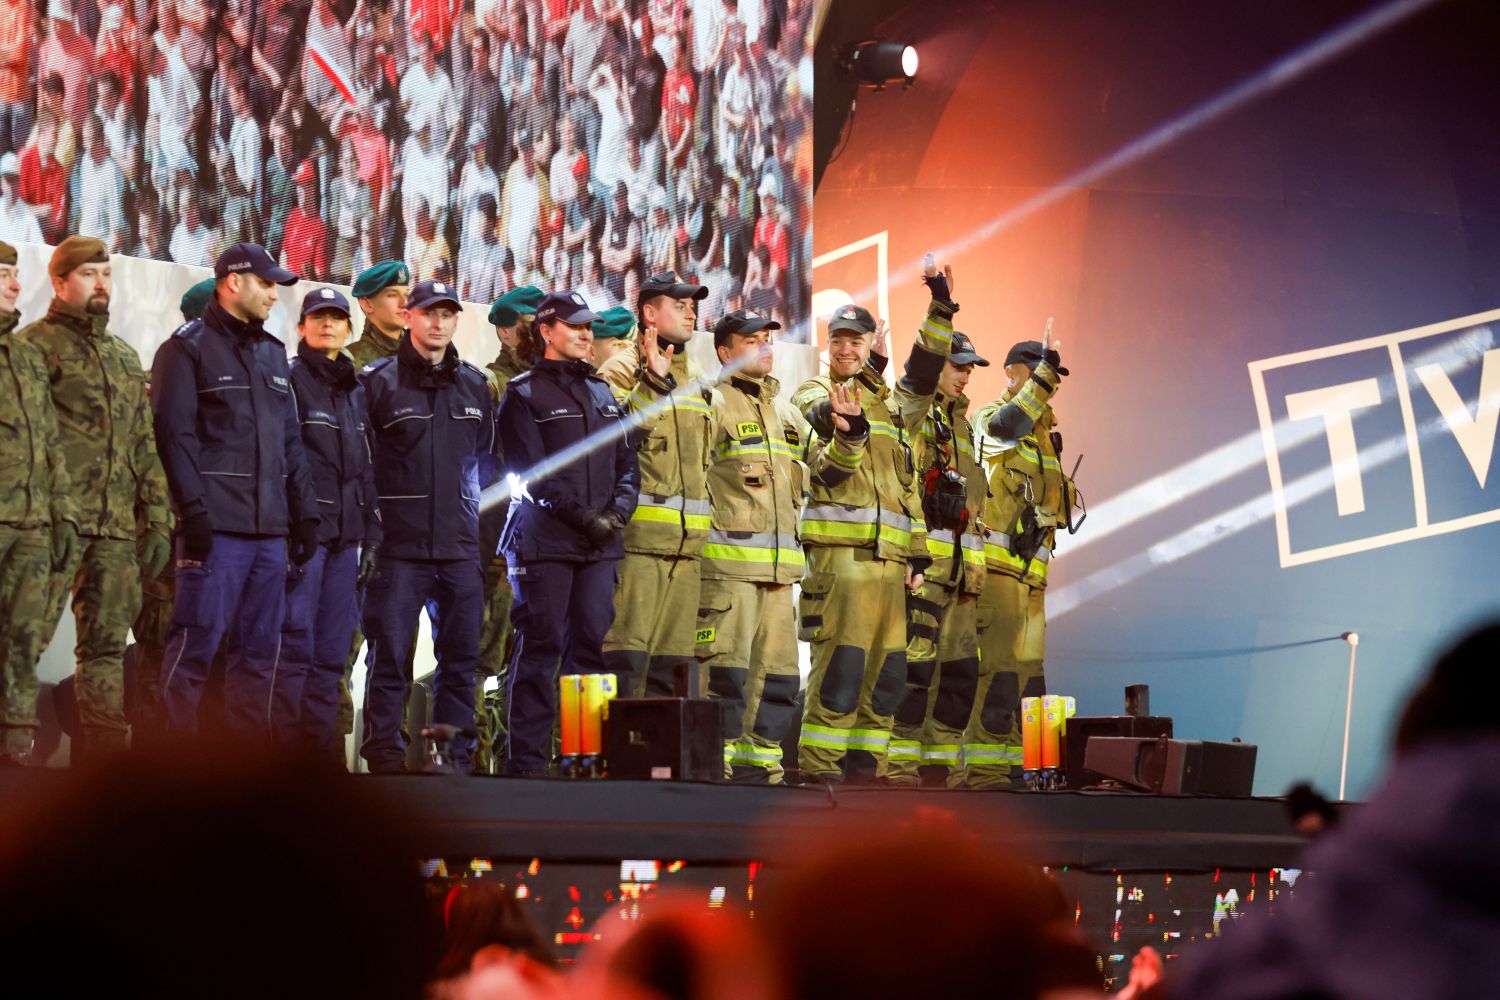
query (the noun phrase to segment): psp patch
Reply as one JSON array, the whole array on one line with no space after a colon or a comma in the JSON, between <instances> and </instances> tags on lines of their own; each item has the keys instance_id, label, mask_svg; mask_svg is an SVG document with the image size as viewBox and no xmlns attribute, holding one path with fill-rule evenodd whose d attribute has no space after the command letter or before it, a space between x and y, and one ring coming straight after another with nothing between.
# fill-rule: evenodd
<instances>
[{"instance_id":1,"label":"psp patch","mask_svg":"<svg viewBox=\"0 0 1500 1000\"><path fill-rule=\"evenodd\" d=\"M736 432L737 436L742 438L747 437L758 436L762 434L762 429L759 422L749 421L747 422L741 422L737 424Z\"/></svg>"},{"instance_id":2,"label":"psp patch","mask_svg":"<svg viewBox=\"0 0 1500 1000\"><path fill-rule=\"evenodd\" d=\"M695 644L705 644L714 642L716 637L716 628L712 627L696 629Z\"/></svg>"}]
</instances>

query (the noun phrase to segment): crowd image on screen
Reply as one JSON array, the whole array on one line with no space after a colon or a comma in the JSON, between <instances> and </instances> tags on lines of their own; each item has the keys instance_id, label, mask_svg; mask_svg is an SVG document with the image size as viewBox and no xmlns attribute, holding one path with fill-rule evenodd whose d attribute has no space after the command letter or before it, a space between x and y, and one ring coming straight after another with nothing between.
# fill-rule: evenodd
<instances>
[{"instance_id":1,"label":"crowd image on screen","mask_svg":"<svg viewBox=\"0 0 1500 1000\"><path fill-rule=\"evenodd\" d=\"M0 240L55 243L69 233L100 236L116 252L204 267L235 241L258 241L303 279L342 282L382 259L404 259L419 277L451 281L467 301L485 302L519 284L580 289L596 308L630 304L643 276L673 268L713 290L699 314L706 325L735 308L755 308L793 327L810 292L811 69L807 41L810 0L0 0Z\"/></svg>"}]
</instances>

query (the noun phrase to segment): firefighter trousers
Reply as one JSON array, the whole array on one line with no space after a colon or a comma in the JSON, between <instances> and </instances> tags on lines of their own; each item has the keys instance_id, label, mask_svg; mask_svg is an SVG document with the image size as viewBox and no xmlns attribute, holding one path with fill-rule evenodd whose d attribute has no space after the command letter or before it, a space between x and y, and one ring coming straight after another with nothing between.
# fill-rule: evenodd
<instances>
[{"instance_id":1,"label":"firefighter trousers","mask_svg":"<svg viewBox=\"0 0 1500 1000\"><path fill-rule=\"evenodd\" d=\"M695 653L694 632L698 612L701 562L696 558L672 557L627 552L619 565L619 583L614 596L614 621L602 645L607 672L615 673L621 697L670 696L674 693L674 677L679 665L692 665Z\"/></svg>"},{"instance_id":2,"label":"firefighter trousers","mask_svg":"<svg viewBox=\"0 0 1500 1000\"><path fill-rule=\"evenodd\" d=\"M976 629L979 600L957 588L926 582L919 593L908 598L908 676L905 691L896 711L889 754L888 777L893 784L946 783L952 769L959 767L964 736L977 689L980 667Z\"/></svg>"},{"instance_id":3,"label":"firefighter trousers","mask_svg":"<svg viewBox=\"0 0 1500 1000\"><path fill-rule=\"evenodd\" d=\"M952 773L949 784L982 787L1012 784L1012 776L1019 777L1022 760L1020 698L1041 696L1047 692L1043 667L1045 636L1044 590L1031 587L1008 574L989 572L979 604L980 671L973 706L963 741L963 766Z\"/></svg>"}]
</instances>

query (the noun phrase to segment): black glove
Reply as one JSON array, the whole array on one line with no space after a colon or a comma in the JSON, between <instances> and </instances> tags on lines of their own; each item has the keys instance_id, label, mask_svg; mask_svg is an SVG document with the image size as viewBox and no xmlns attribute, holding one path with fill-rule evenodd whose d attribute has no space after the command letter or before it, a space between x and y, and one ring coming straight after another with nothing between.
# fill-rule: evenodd
<instances>
[{"instance_id":1,"label":"black glove","mask_svg":"<svg viewBox=\"0 0 1500 1000\"><path fill-rule=\"evenodd\" d=\"M300 566L308 562L316 552L318 545L317 537L319 522L317 518L308 518L298 522L293 526L289 540L289 554L293 562Z\"/></svg>"},{"instance_id":2,"label":"black glove","mask_svg":"<svg viewBox=\"0 0 1500 1000\"><path fill-rule=\"evenodd\" d=\"M935 275L923 277L923 281L929 289L933 299L947 304L954 312L958 311L957 305L952 302L950 289L945 275L940 272Z\"/></svg>"},{"instance_id":3,"label":"black glove","mask_svg":"<svg viewBox=\"0 0 1500 1000\"><path fill-rule=\"evenodd\" d=\"M362 549L358 566L356 584L358 590L363 591L374 574L376 567L376 546L367 544Z\"/></svg>"},{"instance_id":4,"label":"black glove","mask_svg":"<svg viewBox=\"0 0 1500 1000\"><path fill-rule=\"evenodd\" d=\"M620 528L617 515L612 516L612 512L596 513L586 521L582 529L592 548L602 549L610 545L615 540L615 534Z\"/></svg>"},{"instance_id":5,"label":"black glove","mask_svg":"<svg viewBox=\"0 0 1500 1000\"><path fill-rule=\"evenodd\" d=\"M200 563L205 561L210 554L213 544L213 533L209 518L206 513L191 514L183 519L181 525L181 532L183 540L183 552L185 559Z\"/></svg>"},{"instance_id":6,"label":"black glove","mask_svg":"<svg viewBox=\"0 0 1500 1000\"><path fill-rule=\"evenodd\" d=\"M941 530L961 529L965 518L967 499L967 486L962 476L952 469L939 470L934 468L929 470L923 496L924 516L929 527Z\"/></svg>"}]
</instances>

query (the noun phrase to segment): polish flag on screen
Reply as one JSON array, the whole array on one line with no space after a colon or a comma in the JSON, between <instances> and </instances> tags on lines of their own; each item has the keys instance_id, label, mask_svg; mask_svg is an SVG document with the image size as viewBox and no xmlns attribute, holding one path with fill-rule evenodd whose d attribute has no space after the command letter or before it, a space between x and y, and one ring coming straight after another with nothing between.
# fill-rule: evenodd
<instances>
[{"instance_id":1,"label":"polish flag on screen","mask_svg":"<svg viewBox=\"0 0 1500 1000\"><path fill-rule=\"evenodd\" d=\"M354 91L353 60L343 27L334 15L327 0L320 0L310 13L307 30L307 56L304 66L304 82L308 92L313 93L330 85L352 105L357 103Z\"/></svg>"}]
</instances>

